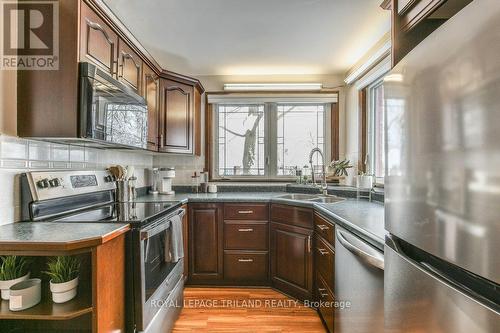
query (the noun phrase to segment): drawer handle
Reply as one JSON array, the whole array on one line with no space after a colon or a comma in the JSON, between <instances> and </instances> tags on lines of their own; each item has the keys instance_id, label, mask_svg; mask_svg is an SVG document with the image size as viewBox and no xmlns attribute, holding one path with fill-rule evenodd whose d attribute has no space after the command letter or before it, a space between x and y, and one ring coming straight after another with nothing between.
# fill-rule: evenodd
<instances>
[{"instance_id":1,"label":"drawer handle","mask_svg":"<svg viewBox=\"0 0 500 333\"><path fill-rule=\"evenodd\" d=\"M237 230L240 232L253 232L253 229L251 228L241 228Z\"/></svg>"},{"instance_id":2,"label":"drawer handle","mask_svg":"<svg viewBox=\"0 0 500 333\"><path fill-rule=\"evenodd\" d=\"M240 214L252 214L253 212L253 210L241 210L237 212Z\"/></svg>"},{"instance_id":3,"label":"drawer handle","mask_svg":"<svg viewBox=\"0 0 500 333\"><path fill-rule=\"evenodd\" d=\"M318 225L318 228L323 231L324 230L329 230L329 226L322 224L323 225Z\"/></svg>"},{"instance_id":4,"label":"drawer handle","mask_svg":"<svg viewBox=\"0 0 500 333\"><path fill-rule=\"evenodd\" d=\"M253 259L238 259L238 262L253 262Z\"/></svg>"},{"instance_id":5,"label":"drawer handle","mask_svg":"<svg viewBox=\"0 0 500 333\"><path fill-rule=\"evenodd\" d=\"M318 252L322 255L328 255L329 253L329 251L325 249L321 248L317 248Z\"/></svg>"},{"instance_id":6,"label":"drawer handle","mask_svg":"<svg viewBox=\"0 0 500 333\"><path fill-rule=\"evenodd\" d=\"M324 288L318 288L319 294L321 297L322 298L323 298L328 296L328 293L324 292L327 290Z\"/></svg>"}]
</instances>

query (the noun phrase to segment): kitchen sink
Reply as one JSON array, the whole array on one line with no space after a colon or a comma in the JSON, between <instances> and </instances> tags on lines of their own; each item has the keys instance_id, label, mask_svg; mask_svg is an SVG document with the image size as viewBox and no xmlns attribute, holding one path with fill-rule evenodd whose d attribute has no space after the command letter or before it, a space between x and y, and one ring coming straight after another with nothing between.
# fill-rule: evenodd
<instances>
[{"instance_id":1,"label":"kitchen sink","mask_svg":"<svg viewBox=\"0 0 500 333\"><path fill-rule=\"evenodd\" d=\"M299 194L295 193L293 194L288 194L277 197L277 198L284 199L303 201L308 201L322 203L334 203L339 202L344 200L346 199L335 196L325 196L310 194Z\"/></svg>"},{"instance_id":2,"label":"kitchen sink","mask_svg":"<svg viewBox=\"0 0 500 333\"><path fill-rule=\"evenodd\" d=\"M292 194L288 194L277 197L277 198L284 199L295 200L299 200L303 201L306 200L308 201L313 199L318 198L318 195L304 194L300 194L294 193Z\"/></svg>"},{"instance_id":3,"label":"kitchen sink","mask_svg":"<svg viewBox=\"0 0 500 333\"><path fill-rule=\"evenodd\" d=\"M342 201L343 201L346 199L335 196L326 196L324 197L319 197L312 199L308 200L311 201L321 203L334 203Z\"/></svg>"}]
</instances>

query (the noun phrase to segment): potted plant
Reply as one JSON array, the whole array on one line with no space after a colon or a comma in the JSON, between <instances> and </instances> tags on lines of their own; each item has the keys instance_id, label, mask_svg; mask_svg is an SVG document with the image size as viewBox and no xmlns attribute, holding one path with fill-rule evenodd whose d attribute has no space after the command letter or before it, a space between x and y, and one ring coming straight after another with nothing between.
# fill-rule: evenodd
<instances>
[{"instance_id":1,"label":"potted plant","mask_svg":"<svg viewBox=\"0 0 500 333\"><path fill-rule=\"evenodd\" d=\"M51 278L50 283L50 288L52 295L53 302L58 303L64 303L76 297L78 284L79 280L80 262L78 258L70 256L58 256L48 261L48 271L43 272Z\"/></svg>"},{"instance_id":2,"label":"potted plant","mask_svg":"<svg viewBox=\"0 0 500 333\"><path fill-rule=\"evenodd\" d=\"M0 256L1 263L0 268L0 280L1 298L4 300L9 300L10 296L10 287L17 283L28 279L30 275L29 268L29 262L26 257L14 256Z\"/></svg>"},{"instance_id":3,"label":"potted plant","mask_svg":"<svg viewBox=\"0 0 500 333\"><path fill-rule=\"evenodd\" d=\"M347 175L348 177L348 169L352 168L353 166L351 165L349 160L345 159L346 160L341 160L333 161L329 164L328 169L331 174L331 175L327 177L329 181L339 183L341 179L342 181Z\"/></svg>"}]
</instances>

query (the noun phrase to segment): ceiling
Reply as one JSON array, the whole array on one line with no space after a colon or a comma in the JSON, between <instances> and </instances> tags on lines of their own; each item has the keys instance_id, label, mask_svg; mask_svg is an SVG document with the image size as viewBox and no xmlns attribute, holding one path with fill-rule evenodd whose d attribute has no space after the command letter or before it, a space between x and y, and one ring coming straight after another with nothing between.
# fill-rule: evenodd
<instances>
[{"instance_id":1,"label":"ceiling","mask_svg":"<svg viewBox=\"0 0 500 333\"><path fill-rule=\"evenodd\" d=\"M122 21L163 68L188 75L198 76L207 75L300 75L344 73L390 29L390 14L379 7L381 0L146 0L103 0Z\"/></svg>"}]
</instances>

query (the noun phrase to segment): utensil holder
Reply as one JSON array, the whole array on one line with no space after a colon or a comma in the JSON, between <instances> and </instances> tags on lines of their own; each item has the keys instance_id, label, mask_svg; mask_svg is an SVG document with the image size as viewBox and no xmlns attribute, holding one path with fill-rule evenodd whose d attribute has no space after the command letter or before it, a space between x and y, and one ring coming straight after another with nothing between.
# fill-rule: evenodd
<instances>
[{"instance_id":1,"label":"utensil holder","mask_svg":"<svg viewBox=\"0 0 500 333\"><path fill-rule=\"evenodd\" d=\"M116 181L116 201L121 202L128 202L130 199L129 182L124 180L120 181Z\"/></svg>"}]
</instances>

